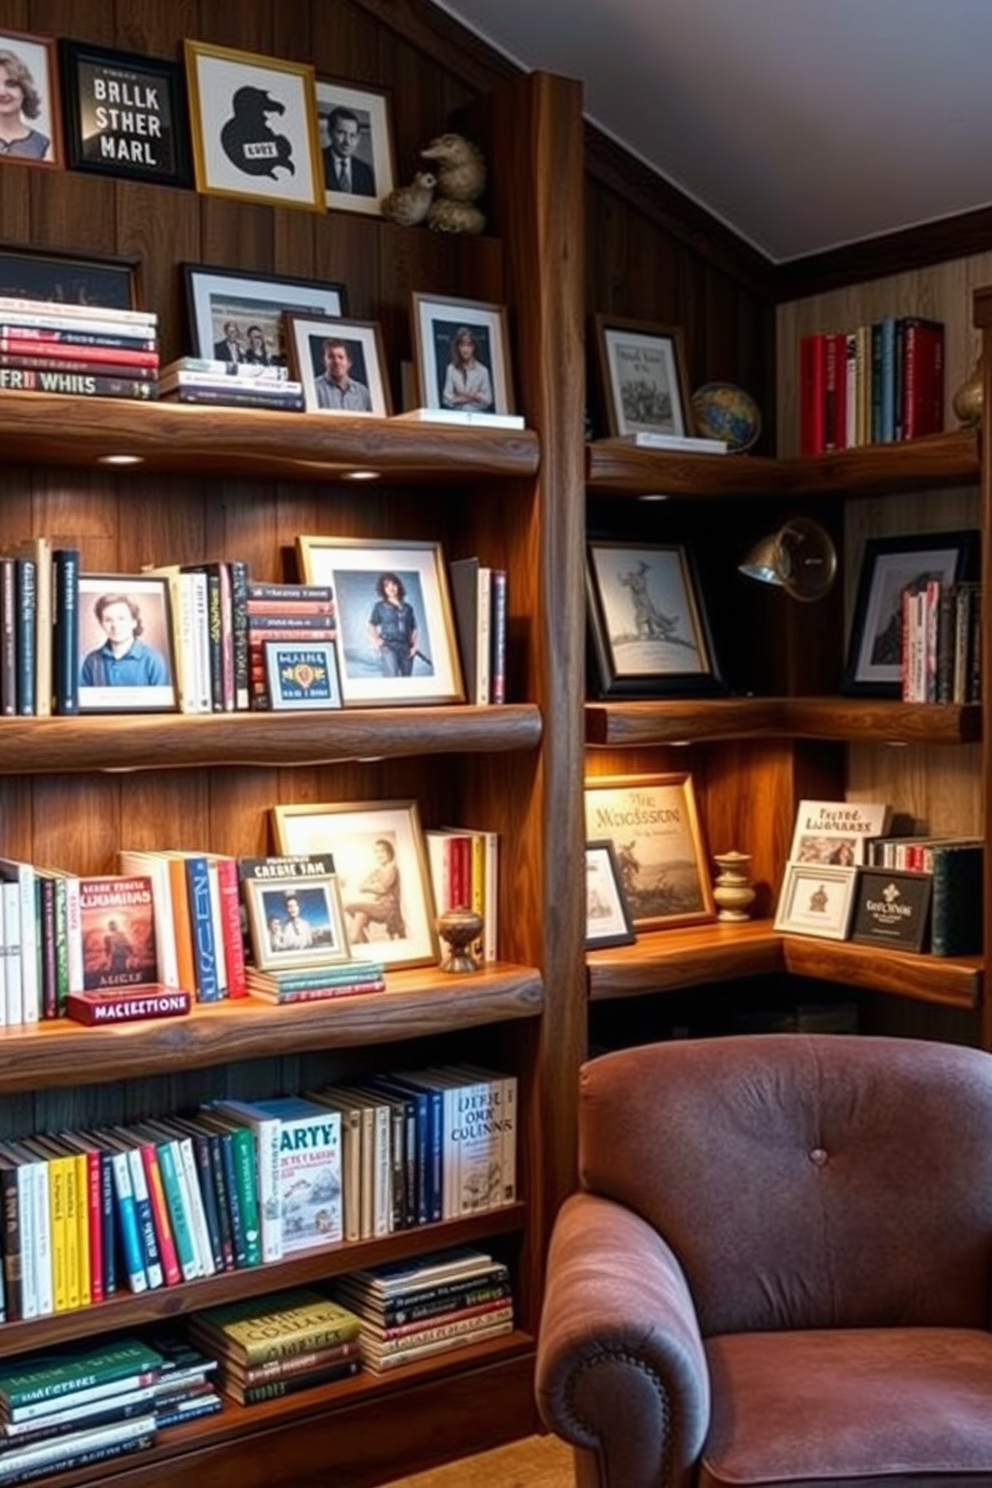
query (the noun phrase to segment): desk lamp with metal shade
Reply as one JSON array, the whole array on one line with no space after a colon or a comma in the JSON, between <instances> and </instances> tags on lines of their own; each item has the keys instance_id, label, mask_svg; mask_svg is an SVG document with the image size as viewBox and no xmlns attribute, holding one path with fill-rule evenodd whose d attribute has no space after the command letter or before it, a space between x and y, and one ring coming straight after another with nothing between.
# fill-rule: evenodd
<instances>
[{"instance_id":1,"label":"desk lamp with metal shade","mask_svg":"<svg viewBox=\"0 0 992 1488\"><path fill-rule=\"evenodd\" d=\"M820 600L829 592L837 572L837 554L832 539L821 525L809 518L798 516L787 521L778 531L763 538L751 549L739 566L740 572L759 581L779 586L792 598L805 602Z\"/></svg>"}]
</instances>

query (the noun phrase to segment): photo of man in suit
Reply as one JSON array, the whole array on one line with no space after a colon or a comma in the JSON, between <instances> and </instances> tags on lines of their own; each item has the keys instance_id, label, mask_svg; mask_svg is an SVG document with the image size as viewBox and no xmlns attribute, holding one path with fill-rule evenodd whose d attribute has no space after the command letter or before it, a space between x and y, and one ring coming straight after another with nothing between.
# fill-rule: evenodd
<instances>
[{"instance_id":1,"label":"photo of man in suit","mask_svg":"<svg viewBox=\"0 0 992 1488\"><path fill-rule=\"evenodd\" d=\"M353 109L339 105L331 109L327 117L328 144L322 149L327 190L370 197L377 195L373 167L357 155L362 133L360 117Z\"/></svg>"}]
</instances>

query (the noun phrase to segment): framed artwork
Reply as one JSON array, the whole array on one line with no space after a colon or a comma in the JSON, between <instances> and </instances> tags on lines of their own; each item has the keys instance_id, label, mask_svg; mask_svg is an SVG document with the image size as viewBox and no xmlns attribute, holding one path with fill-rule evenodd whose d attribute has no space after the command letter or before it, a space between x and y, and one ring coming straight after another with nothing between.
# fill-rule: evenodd
<instances>
[{"instance_id":1,"label":"framed artwork","mask_svg":"<svg viewBox=\"0 0 992 1488\"><path fill-rule=\"evenodd\" d=\"M9 106L0 110L0 162L47 167L63 166L56 40L49 36L10 30L0 31L0 91L9 101Z\"/></svg>"},{"instance_id":2,"label":"framed artwork","mask_svg":"<svg viewBox=\"0 0 992 1488\"><path fill-rule=\"evenodd\" d=\"M332 586L335 598L342 697L345 706L365 706L464 702L465 698L446 569L440 544L411 541L383 541L298 535L297 552L304 583Z\"/></svg>"},{"instance_id":3,"label":"framed artwork","mask_svg":"<svg viewBox=\"0 0 992 1488\"><path fill-rule=\"evenodd\" d=\"M183 265L193 355L225 361L288 364L289 356L286 343L284 313L293 309L317 317L335 317L346 313L346 296L343 284L283 276L267 277L203 265Z\"/></svg>"},{"instance_id":4,"label":"framed artwork","mask_svg":"<svg viewBox=\"0 0 992 1488\"><path fill-rule=\"evenodd\" d=\"M331 853L341 892L347 935L353 954L357 946L369 947L358 954L372 956L393 968L430 964L438 960L438 945L425 844L416 801L397 801L294 805L279 805L272 808L273 832L279 853Z\"/></svg>"},{"instance_id":5,"label":"framed artwork","mask_svg":"<svg viewBox=\"0 0 992 1488\"><path fill-rule=\"evenodd\" d=\"M845 694L897 698L901 696L902 634L902 600L904 591L936 578L944 586L977 577L978 532L965 530L900 537L866 539L860 570L851 635L841 689Z\"/></svg>"},{"instance_id":6,"label":"framed artwork","mask_svg":"<svg viewBox=\"0 0 992 1488\"><path fill-rule=\"evenodd\" d=\"M586 778L584 795L587 842L610 841L615 855L619 880L636 931L715 920L716 913L690 773L675 773Z\"/></svg>"},{"instance_id":7,"label":"framed artwork","mask_svg":"<svg viewBox=\"0 0 992 1488\"><path fill-rule=\"evenodd\" d=\"M272 640L264 642L263 649L269 703L272 710L333 709L342 707L335 643L331 641L304 642Z\"/></svg>"},{"instance_id":8,"label":"framed artwork","mask_svg":"<svg viewBox=\"0 0 992 1488\"><path fill-rule=\"evenodd\" d=\"M321 159L327 208L377 216L381 215L380 203L394 188L394 164L389 94L379 89L318 77L314 83Z\"/></svg>"},{"instance_id":9,"label":"framed artwork","mask_svg":"<svg viewBox=\"0 0 992 1488\"><path fill-rule=\"evenodd\" d=\"M283 970L291 968L329 965L350 960L350 950L344 926L344 916L337 873L300 877L244 877L242 885L252 956L255 966L262 970Z\"/></svg>"},{"instance_id":10,"label":"framed artwork","mask_svg":"<svg viewBox=\"0 0 992 1488\"><path fill-rule=\"evenodd\" d=\"M587 546L587 591L590 634L598 672L600 696L702 696L725 692L716 661L701 592L688 550L681 545L595 540Z\"/></svg>"},{"instance_id":11,"label":"framed artwork","mask_svg":"<svg viewBox=\"0 0 992 1488\"><path fill-rule=\"evenodd\" d=\"M172 622L167 578L111 574L81 574L79 580L79 711L100 712L174 710L177 706Z\"/></svg>"},{"instance_id":12,"label":"framed artwork","mask_svg":"<svg viewBox=\"0 0 992 1488\"><path fill-rule=\"evenodd\" d=\"M0 296L54 303L94 306L115 310L140 309L140 290L139 259L135 257L120 258L107 256L67 255L20 247L16 249L0 248Z\"/></svg>"},{"instance_id":13,"label":"framed artwork","mask_svg":"<svg viewBox=\"0 0 992 1488\"><path fill-rule=\"evenodd\" d=\"M386 417L392 412L388 383L384 375L385 360L380 329L377 323L353 321L286 312L286 339L291 375L303 384L306 411L326 413L370 414Z\"/></svg>"},{"instance_id":14,"label":"framed artwork","mask_svg":"<svg viewBox=\"0 0 992 1488\"><path fill-rule=\"evenodd\" d=\"M314 92L315 72L311 65L212 45L187 39L184 43L196 187L200 192L285 206L325 211L325 198Z\"/></svg>"},{"instance_id":15,"label":"framed artwork","mask_svg":"<svg viewBox=\"0 0 992 1488\"><path fill-rule=\"evenodd\" d=\"M137 53L106 49L63 38L59 42L63 95L67 162L72 169L181 186L189 185L190 178L185 81L181 65L170 60L149 58Z\"/></svg>"},{"instance_id":16,"label":"framed artwork","mask_svg":"<svg viewBox=\"0 0 992 1488\"><path fill-rule=\"evenodd\" d=\"M614 846L610 839L586 843L585 865L586 869L586 949L632 943L636 938L627 904L621 888L619 871Z\"/></svg>"},{"instance_id":17,"label":"framed artwork","mask_svg":"<svg viewBox=\"0 0 992 1488\"><path fill-rule=\"evenodd\" d=\"M595 317L596 341L608 428L612 437L623 437L643 432L683 436L692 435L690 402L681 330L629 319L600 315Z\"/></svg>"},{"instance_id":18,"label":"framed artwork","mask_svg":"<svg viewBox=\"0 0 992 1488\"><path fill-rule=\"evenodd\" d=\"M785 876L774 920L774 928L783 932L804 934L845 941L849 933L858 869L849 867L791 862L786 865Z\"/></svg>"},{"instance_id":19,"label":"framed artwork","mask_svg":"<svg viewBox=\"0 0 992 1488\"><path fill-rule=\"evenodd\" d=\"M412 322L418 395L425 408L480 414L514 414L506 312L501 305L412 293Z\"/></svg>"}]
</instances>

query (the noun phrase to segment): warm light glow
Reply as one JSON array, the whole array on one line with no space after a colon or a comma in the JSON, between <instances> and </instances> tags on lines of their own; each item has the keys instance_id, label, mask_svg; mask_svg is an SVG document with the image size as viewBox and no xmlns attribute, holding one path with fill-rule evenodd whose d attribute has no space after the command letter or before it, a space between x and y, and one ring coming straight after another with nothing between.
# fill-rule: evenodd
<instances>
[{"instance_id":1,"label":"warm light glow","mask_svg":"<svg viewBox=\"0 0 992 1488\"><path fill-rule=\"evenodd\" d=\"M359 481L370 481L380 479L380 472L369 469L361 469L352 471L346 473L345 478L350 480Z\"/></svg>"},{"instance_id":2,"label":"warm light glow","mask_svg":"<svg viewBox=\"0 0 992 1488\"><path fill-rule=\"evenodd\" d=\"M647 493L639 496L637 499L644 502L658 502L670 499L669 495L665 493Z\"/></svg>"},{"instance_id":3,"label":"warm light glow","mask_svg":"<svg viewBox=\"0 0 992 1488\"><path fill-rule=\"evenodd\" d=\"M122 453L99 456L97 462L105 465L126 466L134 465L144 463L144 457L133 454Z\"/></svg>"}]
</instances>

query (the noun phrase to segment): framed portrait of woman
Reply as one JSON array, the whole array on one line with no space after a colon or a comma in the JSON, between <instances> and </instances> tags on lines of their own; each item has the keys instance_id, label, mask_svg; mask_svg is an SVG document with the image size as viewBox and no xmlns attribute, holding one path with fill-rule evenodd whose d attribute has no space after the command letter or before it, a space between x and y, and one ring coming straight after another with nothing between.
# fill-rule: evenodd
<instances>
[{"instance_id":1,"label":"framed portrait of woman","mask_svg":"<svg viewBox=\"0 0 992 1488\"><path fill-rule=\"evenodd\" d=\"M0 162L59 168L64 165L56 46L55 38L44 35L14 31L0 31Z\"/></svg>"},{"instance_id":2,"label":"framed portrait of woman","mask_svg":"<svg viewBox=\"0 0 992 1488\"><path fill-rule=\"evenodd\" d=\"M514 414L513 392L505 308L500 305L442 297L414 292L411 299L418 395L423 407L456 415L488 416Z\"/></svg>"}]
</instances>

